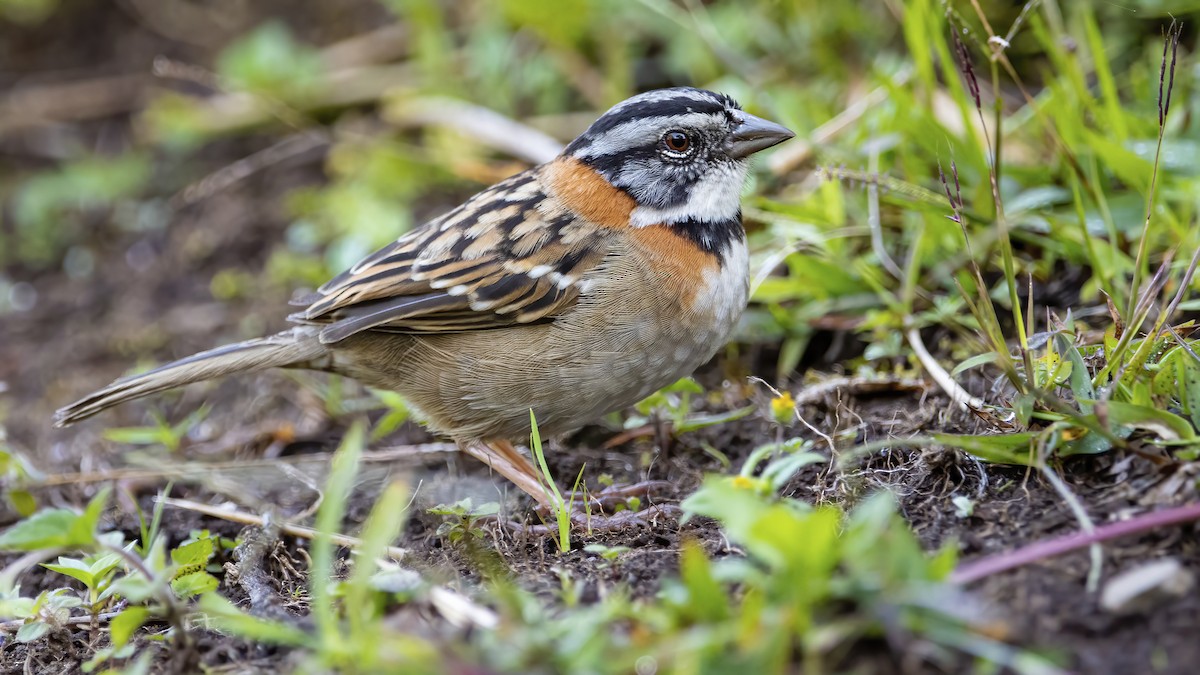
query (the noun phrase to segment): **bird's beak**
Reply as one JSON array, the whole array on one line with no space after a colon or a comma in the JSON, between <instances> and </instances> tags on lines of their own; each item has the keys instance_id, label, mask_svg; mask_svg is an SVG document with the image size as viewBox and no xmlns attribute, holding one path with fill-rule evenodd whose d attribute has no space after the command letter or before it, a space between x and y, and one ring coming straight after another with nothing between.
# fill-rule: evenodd
<instances>
[{"instance_id":1,"label":"bird's beak","mask_svg":"<svg viewBox=\"0 0 1200 675\"><path fill-rule=\"evenodd\" d=\"M743 112L741 123L732 131L727 140L727 153L735 159L740 159L783 142L794 137L795 133L781 125Z\"/></svg>"}]
</instances>

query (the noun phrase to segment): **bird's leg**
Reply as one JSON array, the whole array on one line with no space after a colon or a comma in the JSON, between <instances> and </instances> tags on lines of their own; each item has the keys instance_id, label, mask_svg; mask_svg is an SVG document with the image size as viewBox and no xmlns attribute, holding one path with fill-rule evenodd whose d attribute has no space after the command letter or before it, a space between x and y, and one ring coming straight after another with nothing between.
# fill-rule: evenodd
<instances>
[{"instance_id":1,"label":"bird's leg","mask_svg":"<svg viewBox=\"0 0 1200 675\"><path fill-rule=\"evenodd\" d=\"M646 481L634 485L610 487L598 493L581 496L577 499L573 496L565 497L573 507L570 518L573 525L587 531L612 531L647 525L647 516L678 514L678 507L671 505L656 505L645 511L611 513L616 505L633 496L642 496L671 486L663 481ZM538 511L544 515L555 514L558 509L557 500L531 462L508 441L490 441L460 445L463 451L486 464L533 498L538 503ZM507 525L521 530L550 533L557 532L553 524L530 526L509 521Z\"/></svg>"},{"instance_id":2,"label":"bird's leg","mask_svg":"<svg viewBox=\"0 0 1200 675\"><path fill-rule=\"evenodd\" d=\"M506 441L488 441L460 445L464 452L486 464L498 473L509 480L520 489L528 494L547 512L553 512L555 507L554 498L542 483L541 478L531 463Z\"/></svg>"},{"instance_id":3,"label":"bird's leg","mask_svg":"<svg viewBox=\"0 0 1200 675\"><path fill-rule=\"evenodd\" d=\"M533 465L511 442L503 440L489 441L487 445L497 452L514 466L534 479L539 485L543 485L544 478Z\"/></svg>"},{"instance_id":4,"label":"bird's leg","mask_svg":"<svg viewBox=\"0 0 1200 675\"><path fill-rule=\"evenodd\" d=\"M617 505L626 503L630 497L644 497L655 492L668 490L673 486L665 481L644 481L636 484L624 486L610 486L599 492L568 493L563 496L567 506L571 506L573 511L582 512L593 510L598 514L615 512ZM546 479L520 451L509 441L489 441L487 445L515 467L533 478L540 487L547 500L538 500L540 512L547 516L554 513L555 509L547 507L547 502L554 504L553 490L545 483Z\"/></svg>"}]
</instances>

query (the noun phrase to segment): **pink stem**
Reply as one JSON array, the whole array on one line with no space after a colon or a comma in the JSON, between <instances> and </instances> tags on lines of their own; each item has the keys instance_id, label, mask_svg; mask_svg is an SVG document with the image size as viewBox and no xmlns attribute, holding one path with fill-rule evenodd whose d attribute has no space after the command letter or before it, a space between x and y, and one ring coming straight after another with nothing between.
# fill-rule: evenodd
<instances>
[{"instance_id":1,"label":"pink stem","mask_svg":"<svg viewBox=\"0 0 1200 675\"><path fill-rule=\"evenodd\" d=\"M980 580L989 576L1047 558L1059 555L1086 547L1092 544L1173 525L1200 520L1200 502L1188 505L1144 514L1128 520L1109 524L1096 528L1093 533L1078 532L1051 539L1040 540L1015 550L979 559L959 566L949 578L952 583L965 584Z\"/></svg>"}]
</instances>

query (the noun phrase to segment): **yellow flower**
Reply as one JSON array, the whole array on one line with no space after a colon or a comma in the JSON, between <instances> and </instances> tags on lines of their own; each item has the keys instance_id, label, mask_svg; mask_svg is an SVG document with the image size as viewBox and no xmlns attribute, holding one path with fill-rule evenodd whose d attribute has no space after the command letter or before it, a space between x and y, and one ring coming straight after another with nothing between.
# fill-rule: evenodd
<instances>
[{"instance_id":1,"label":"yellow flower","mask_svg":"<svg viewBox=\"0 0 1200 675\"><path fill-rule=\"evenodd\" d=\"M757 485L757 481L749 477L741 475L733 477L733 486L740 489L755 489Z\"/></svg>"},{"instance_id":2,"label":"yellow flower","mask_svg":"<svg viewBox=\"0 0 1200 675\"><path fill-rule=\"evenodd\" d=\"M1061 438L1066 441L1073 441L1083 437L1087 434L1087 429L1076 427L1067 427L1061 431Z\"/></svg>"},{"instance_id":3,"label":"yellow flower","mask_svg":"<svg viewBox=\"0 0 1200 675\"><path fill-rule=\"evenodd\" d=\"M784 391L778 396L772 399L770 404L772 416L775 421L781 424L786 424L790 423L794 414L795 405L795 401L790 392Z\"/></svg>"}]
</instances>

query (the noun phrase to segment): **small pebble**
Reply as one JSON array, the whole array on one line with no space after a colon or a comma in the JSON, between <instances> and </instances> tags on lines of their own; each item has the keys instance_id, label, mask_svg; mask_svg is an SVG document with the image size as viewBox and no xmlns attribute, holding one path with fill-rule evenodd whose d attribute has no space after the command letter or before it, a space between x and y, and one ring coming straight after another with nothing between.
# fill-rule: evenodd
<instances>
[{"instance_id":1,"label":"small pebble","mask_svg":"<svg viewBox=\"0 0 1200 675\"><path fill-rule=\"evenodd\" d=\"M20 312L25 312L34 308L37 304L38 294L36 289L29 282L17 282L10 287L8 301L13 310Z\"/></svg>"},{"instance_id":2,"label":"small pebble","mask_svg":"<svg viewBox=\"0 0 1200 675\"><path fill-rule=\"evenodd\" d=\"M1175 558L1165 558L1144 564L1116 575L1107 581L1101 593L1100 604L1103 609L1113 614L1131 614L1153 608L1163 602L1184 596L1193 588L1195 581L1193 573L1187 569Z\"/></svg>"}]
</instances>

